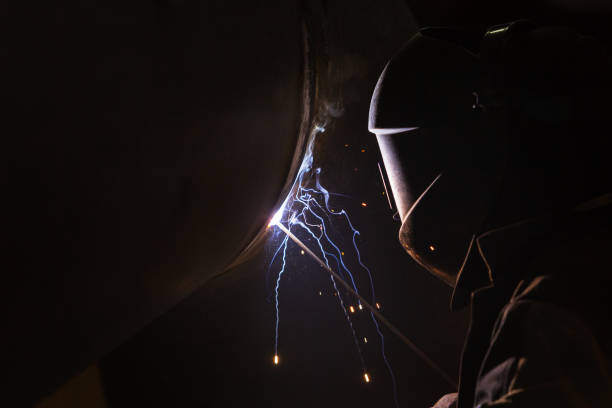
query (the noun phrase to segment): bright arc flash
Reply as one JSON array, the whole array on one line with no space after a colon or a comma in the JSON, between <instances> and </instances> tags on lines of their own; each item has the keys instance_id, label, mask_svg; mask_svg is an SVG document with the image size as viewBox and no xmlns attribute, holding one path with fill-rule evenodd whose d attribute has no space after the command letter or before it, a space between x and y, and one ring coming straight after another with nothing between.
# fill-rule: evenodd
<instances>
[{"instance_id":1,"label":"bright arc flash","mask_svg":"<svg viewBox=\"0 0 612 408\"><path fill-rule=\"evenodd\" d=\"M311 169L313 161L313 153L314 135L325 132L325 127L316 125L314 129L314 133L307 145L302 162L298 171L297 176L293 183L293 185L289 191L293 191L297 183L299 182L301 187L302 178L303 174ZM272 218L268 224L268 228L279 224L284 214L286 206L287 206L292 194L288 194L284 201Z\"/></svg>"},{"instance_id":2,"label":"bright arc flash","mask_svg":"<svg viewBox=\"0 0 612 408\"><path fill-rule=\"evenodd\" d=\"M273 360L274 364L274 365L278 365L279 363L279 356L277 355L275 355Z\"/></svg>"},{"instance_id":3,"label":"bright arc flash","mask_svg":"<svg viewBox=\"0 0 612 408\"><path fill-rule=\"evenodd\" d=\"M370 382L370 378L368 374L369 373L364 373L364 379L366 383L369 383Z\"/></svg>"},{"instance_id":4,"label":"bright arc flash","mask_svg":"<svg viewBox=\"0 0 612 408\"><path fill-rule=\"evenodd\" d=\"M284 210L284 204L274 215L270 221L268 225L268 228L278 224L280 221L282 217Z\"/></svg>"}]
</instances>

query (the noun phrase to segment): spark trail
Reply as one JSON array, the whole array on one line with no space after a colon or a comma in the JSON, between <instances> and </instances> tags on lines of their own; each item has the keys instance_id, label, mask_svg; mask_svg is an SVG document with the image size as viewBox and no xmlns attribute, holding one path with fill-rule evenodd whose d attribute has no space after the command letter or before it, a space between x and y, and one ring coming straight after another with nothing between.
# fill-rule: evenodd
<instances>
[{"instance_id":1,"label":"spark trail","mask_svg":"<svg viewBox=\"0 0 612 408\"><path fill-rule=\"evenodd\" d=\"M277 366L279 362L278 349L278 341L279 319L280 319L279 310L278 298L281 278L286 266L286 253L288 241L288 236L284 238L284 239L281 245L276 252L273 259L273 261L281 248L283 249L282 266L277 278L276 282L275 291L275 298L278 300L275 302L276 316L275 334L274 363Z\"/></svg>"},{"instance_id":2,"label":"spark trail","mask_svg":"<svg viewBox=\"0 0 612 408\"><path fill-rule=\"evenodd\" d=\"M409 339L404 335L384 317L381 313L377 311L378 304L376 308L367 302L363 297L353 290L349 284L347 283L323 261L281 223L277 223L276 226L280 229L293 241L301 247L305 251L333 276L350 292L360 299L364 306L370 310L380 321L395 334L406 344L433 369L452 386L455 390L457 386L448 374L447 374Z\"/></svg>"},{"instance_id":3,"label":"spark trail","mask_svg":"<svg viewBox=\"0 0 612 408\"><path fill-rule=\"evenodd\" d=\"M359 300L358 306L361 311L364 304L370 311L370 316L381 342L382 357L392 382L394 403L398 406L396 379L385 351L385 340L377 320L378 311L369 304L360 294L355 276L345 262L344 253L329 235L328 230L334 219L342 218L351 230L353 247L358 263L368 276L372 304L376 304L373 279L370 271L363 262L356 241L359 232L352 224L346 210L335 211L329 208L330 193L322 185L320 181L321 168L313 169L313 145L316 134L325 131L323 127L316 126L314 130L299 171L290 193L270 222L269 227L275 225L286 234L276 251L270 264L270 268L282 249L282 265L276 281L275 292L275 345L274 364L278 364L279 360L278 350L280 313L279 308L279 292L281 279L286 269L286 257L289 238L296 243L330 273L330 279L341 308L349 326L361 363L365 382L369 383L371 378L367 371L365 362L354 324L347 308L338 284ZM322 259L317 256L293 234L292 227L298 227L316 242ZM334 261L338 273L332 270L330 260ZM307 180L311 184L314 177L314 186L306 186ZM356 311L351 305L351 314ZM283 222L287 223L288 227L283 226Z\"/></svg>"}]
</instances>

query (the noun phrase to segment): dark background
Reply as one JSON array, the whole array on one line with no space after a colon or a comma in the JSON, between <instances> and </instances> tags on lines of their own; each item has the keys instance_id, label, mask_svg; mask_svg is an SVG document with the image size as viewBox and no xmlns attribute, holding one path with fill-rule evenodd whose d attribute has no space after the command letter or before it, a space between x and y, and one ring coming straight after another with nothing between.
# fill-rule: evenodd
<instances>
[{"instance_id":1,"label":"dark background","mask_svg":"<svg viewBox=\"0 0 612 408\"><path fill-rule=\"evenodd\" d=\"M267 268L281 235L269 231L266 244L252 259L216 277L274 211L298 129L300 52L291 48L299 42L300 13L306 14L312 30L317 80L311 123L325 123L326 131L317 140L315 164L322 168L322 182L333 193L332 206L346 209L361 233L358 240L364 262L372 269L381 312L448 372L455 376L469 312L449 313L450 289L423 271L403 251L396 239L399 226L387 204L377 166L380 159L374 137L366 129L369 98L384 63L420 26L451 25L477 30L525 16L541 22L570 24L609 43L609 8L604 1L303 1L297 8L236 2L236 7L162 0L150 3L90 3L65 14L48 5L6 9L3 41L10 43L4 75L8 95L19 95L15 102L8 100L7 129L16 126L7 161L13 166L9 233L13 271L5 284L4 311L8 316L2 348L9 381L4 381L9 406L130 406L393 406L392 389L372 326L362 313L355 318L356 331L371 341L362 348L372 383L365 384L352 337L324 272L292 246L281 288L280 366L273 367L274 307L270 295L279 264ZM400 406L428 406L450 388L385 328L387 354L397 376ZM216 36L232 39L243 48L227 49L217 44ZM202 54L202 37L221 59ZM230 8L240 18L219 22ZM96 58L112 54L109 65L100 65ZM339 224L338 235L348 241L348 230ZM100 23L113 29L103 33L94 28ZM168 219L158 219L162 210L170 211ZM218 81L229 70L232 81ZM34 136L21 145L22 135ZM90 74L105 80L90 82Z\"/></svg>"},{"instance_id":2,"label":"dark background","mask_svg":"<svg viewBox=\"0 0 612 408\"><path fill-rule=\"evenodd\" d=\"M149 404L196 406L240 406L244 404L299 407L360 405L393 406L391 382L382 363L377 336L366 312L358 313L354 323L358 334L369 339L368 345L362 344L372 383L364 384L359 360L348 325L335 297L327 274L293 244L289 244L287 269L281 281L280 300L280 366L272 366L274 339L274 307L271 291L281 264L273 264L271 282L266 280L267 266L282 236L280 232L271 232L269 244L261 255L209 283L184 302L100 362L111 405L124 406ZM378 298L384 314L448 372L455 374L467 318L467 313L449 313L450 289L420 269L403 251L396 238L399 225L388 206L377 167L378 155L375 139L366 133L342 137L342 131L354 123L348 108L345 116L335 120L331 129L320 136L329 155L322 170L322 181L330 191L345 194L350 197L331 197L332 208L345 208L360 233L358 240L364 262L372 269ZM397 376L401 406L426 405L443 393L452 391L433 371L383 327L387 342L387 354ZM342 221L334 224L344 239L341 249L351 254L350 232ZM369 290L365 275L359 272L357 285L367 294Z\"/></svg>"},{"instance_id":3,"label":"dark background","mask_svg":"<svg viewBox=\"0 0 612 408\"><path fill-rule=\"evenodd\" d=\"M274 322L273 286L281 263L276 262L268 273L268 264L283 235L277 231L270 231L265 249L257 257L209 283L134 338L100 361L101 370L109 404L113 406L155 405L199 406L294 406L298 407L362 405L393 406L393 388L380 353L380 343L366 312L357 313L354 322L359 339L367 336L368 344L361 344L372 383L364 384L362 370L350 330L331 287L329 277L293 244L289 245L287 270L280 285L280 366L273 366ZM414 32L415 24L409 12L398 2L394 7L403 14L384 16L383 11L392 7L365 2L329 2L317 10L326 41L325 70L322 74L315 124L325 124L326 132L317 135L314 166L322 169L321 182L332 194L331 207L346 209L360 234L358 240L364 262L372 269L378 298L384 314L448 372L455 376L468 314L447 312L451 290L420 269L404 252L397 240L398 222L388 204L377 165L380 159L375 138L366 129L370 95L378 76L391 52ZM401 406L425 406L452 389L404 345L384 328L387 355L396 375ZM344 222L336 222L335 226L342 250L351 254L350 231ZM357 277L359 288L366 294L370 292L365 274L360 272ZM395 48L384 42L394 41Z\"/></svg>"}]
</instances>

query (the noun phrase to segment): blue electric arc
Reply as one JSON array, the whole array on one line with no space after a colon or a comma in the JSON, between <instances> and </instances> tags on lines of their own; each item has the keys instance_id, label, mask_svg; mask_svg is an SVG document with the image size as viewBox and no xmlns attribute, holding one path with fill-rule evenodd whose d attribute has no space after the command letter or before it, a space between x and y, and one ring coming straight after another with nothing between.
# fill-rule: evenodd
<instances>
[{"instance_id":1,"label":"blue electric arc","mask_svg":"<svg viewBox=\"0 0 612 408\"><path fill-rule=\"evenodd\" d=\"M378 305L375 293L372 273L362 260L356 238L360 234L351 221L348 213L343 209L338 211L330 208L330 192L320 183L321 168L313 168L313 147L317 135L325 131L324 126L315 126L313 130L302 162L290 192L269 223L270 227L281 223L285 224L288 231L301 231L313 239L324 262L328 268L333 267L356 294L360 295L357 279L345 261L345 254L334 241L328 232L330 227L338 225L340 220L350 231L351 239L357 264L365 271L372 305ZM282 254L281 266L277 276L274 288L275 322L274 365L280 364L279 347L279 331L280 317L279 296L282 278L287 268L287 254L290 242L286 234L275 251L269 266L270 270L279 254ZM348 323L362 368L364 381L369 383L371 378L368 372L356 328L351 317L354 307L350 305L351 313L347 309L344 296L350 295L341 292L333 275L330 273L330 279L341 309ZM382 358L390 377L395 405L399 407L397 392L397 382L385 350L385 339L375 315L370 310L370 316L376 332L380 339ZM361 302L357 306L362 309Z\"/></svg>"}]
</instances>

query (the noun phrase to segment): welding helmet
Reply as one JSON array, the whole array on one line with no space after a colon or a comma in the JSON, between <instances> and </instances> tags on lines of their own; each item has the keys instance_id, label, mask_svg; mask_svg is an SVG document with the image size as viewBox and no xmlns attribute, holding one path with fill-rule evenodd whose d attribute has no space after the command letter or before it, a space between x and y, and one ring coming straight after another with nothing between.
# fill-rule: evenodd
<instances>
[{"instance_id":1,"label":"welding helmet","mask_svg":"<svg viewBox=\"0 0 612 408\"><path fill-rule=\"evenodd\" d=\"M452 286L459 284L454 293L468 293L468 281L461 268L474 237L491 229L536 216L569 210L582 201L610 191L609 153L610 137L600 130L610 128L609 98L612 82L609 74L610 60L604 47L591 37L581 35L566 27L537 27L526 20L490 28L483 33L441 29L425 29L416 34L385 67L375 88L370 107L369 130L376 135L402 225L399 234L400 243L417 262Z\"/></svg>"},{"instance_id":2,"label":"welding helmet","mask_svg":"<svg viewBox=\"0 0 612 408\"><path fill-rule=\"evenodd\" d=\"M506 157L505 113L503 102L491 86L486 65L481 62L478 51L482 45L483 33L463 32L444 29L424 29L411 38L403 48L385 67L376 86L371 102L368 129L376 135L401 223L399 241L412 258L436 276L453 286L472 239L479 231L500 181Z\"/></svg>"}]
</instances>

